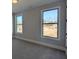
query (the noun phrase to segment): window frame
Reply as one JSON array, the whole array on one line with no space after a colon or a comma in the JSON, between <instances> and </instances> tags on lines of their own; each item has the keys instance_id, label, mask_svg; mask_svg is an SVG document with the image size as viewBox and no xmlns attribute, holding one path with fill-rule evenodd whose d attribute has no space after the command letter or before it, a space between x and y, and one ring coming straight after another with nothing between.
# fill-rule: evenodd
<instances>
[{"instance_id":1,"label":"window frame","mask_svg":"<svg viewBox=\"0 0 79 59\"><path fill-rule=\"evenodd\" d=\"M21 15L16 15L15 18L15 33L19 34L23 34L23 16ZM17 23L17 16L22 16L22 32L17 32L17 25L20 25L18 24Z\"/></svg>"},{"instance_id":2,"label":"window frame","mask_svg":"<svg viewBox=\"0 0 79 59\"><path fill-rule=\"evenodd\" d=\"M49 8L41 10L41 38L46 38L50 39L59 40L60 32L60 27L59 29L60 25L59 22L60 24L60 7L55 7L53 8ZM43 12L47 11L56 10L57 9L58 10L57 15L57 37L44 36L43 33Z\"/></svg>"}]
</instances>

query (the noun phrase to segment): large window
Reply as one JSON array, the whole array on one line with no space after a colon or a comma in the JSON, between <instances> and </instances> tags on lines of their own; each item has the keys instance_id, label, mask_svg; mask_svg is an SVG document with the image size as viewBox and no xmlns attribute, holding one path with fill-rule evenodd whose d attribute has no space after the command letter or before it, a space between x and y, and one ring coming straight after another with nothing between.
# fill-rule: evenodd
<instances>
[{"instance_id":1,"label":"large window","mask_svg":"<svg viewBox=\"0 0 79 59\"><path fill-rule=\"evenodd\" d=\"M18 33L22 33L23 31L22 24L22 20L23 22L22 16L16 16L16 32Z\"/></svg>"},{"instance_id":2,"label":"large window","mask_svg":"<svg viewBox=\"0 0 79 59\"><path fill-rule=\"evenodd\" d=\"M48 9L50 10L46 10L42 11L42 36L45 37L50 37L53 38L51 37L56 38L58 37L58 13L59 9Z\"/></svg>"}]
</instances>

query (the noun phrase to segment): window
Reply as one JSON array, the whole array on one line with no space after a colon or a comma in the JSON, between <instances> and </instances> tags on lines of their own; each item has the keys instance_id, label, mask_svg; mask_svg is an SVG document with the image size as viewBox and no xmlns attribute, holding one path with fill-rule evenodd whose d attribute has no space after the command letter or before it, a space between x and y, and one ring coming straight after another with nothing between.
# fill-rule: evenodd
<instances>
[{"instance_id":1,"label":"window","mask_svg":"<svg viewBox=\"0 0 79 59\"><path fill-rule=\"evenodd\" d=\"M16 16L16 32L21 33L23 32L22 23L22 19L23 21L22 16Z\"/></svg>"},{"instance_id":2,"label":"window","mask_svg":"<svg viewBox=\"0 0 79 59\"><path fill-rule=\"evenodd\" d=\"M53 38L51 37L56 38L58 37L58 10L60 9L48 9L50 10L46 10L42 11L42 36L45 37L50 37Z\"/></svg>"}]
</instances>

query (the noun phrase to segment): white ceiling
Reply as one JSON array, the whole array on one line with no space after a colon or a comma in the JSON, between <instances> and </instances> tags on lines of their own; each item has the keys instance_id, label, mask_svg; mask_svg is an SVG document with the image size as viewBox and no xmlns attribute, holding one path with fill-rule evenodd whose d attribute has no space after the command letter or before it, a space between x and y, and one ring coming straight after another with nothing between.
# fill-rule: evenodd
<instances>
[{"instance_id":1,"label":"white ceiling","mask_svg":"<svg viewBox=\"0 0 79 59\"><path fill-rule=\"evenodd\" d=\"M18 0L20 1L16 4L12 4L12 12L15 13L22 11L26 9L26 10L30 8L35 7L46 4L53 2L60 1L62 0Z\"/></svg>"}]
</instances>

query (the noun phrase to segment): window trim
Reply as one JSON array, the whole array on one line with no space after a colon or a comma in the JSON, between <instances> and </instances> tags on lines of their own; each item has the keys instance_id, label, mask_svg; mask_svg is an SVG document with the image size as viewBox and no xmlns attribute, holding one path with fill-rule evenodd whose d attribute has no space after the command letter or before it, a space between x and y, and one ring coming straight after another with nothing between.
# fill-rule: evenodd
<instances>
[{"instance_id":1,"label":"window trim","mask_svg":"<svg viewBox=\"0 0 79 59\"><path fill-rule=\"evenodd\" d=\"M41 10L41 38L43 38L55 40L59 40L60 38L60 7L55 7L53 8L49 8ZM57 19L58 19L57 22L57 37L53 37L45 36L43 34L43 12L46 11L54 10L57 9L58 10Z\"/></svg>"},{"instance_id":2,"label":"window trim","mask_svg":"<svg viewBox=\"0 0 79 59\"><path fill-rule=\"evenodd\" d=\"M23 16L21 15L16 15L15 18L15 33L19 34L23 34ZM17 23L17 16L22 16L22 32L17 32L17 25L20 25L18 24Z\"/></svg>"}]
</instances>

